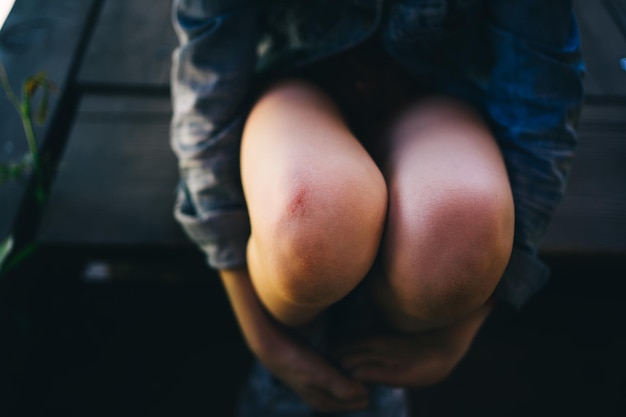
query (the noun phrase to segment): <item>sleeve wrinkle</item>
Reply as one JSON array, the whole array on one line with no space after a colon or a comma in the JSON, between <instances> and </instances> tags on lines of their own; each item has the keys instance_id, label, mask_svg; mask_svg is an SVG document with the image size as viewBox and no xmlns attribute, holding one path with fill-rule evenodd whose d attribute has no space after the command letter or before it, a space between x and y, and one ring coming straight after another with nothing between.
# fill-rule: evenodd
<instances>
[{"instance_id":1,"label":"sleeve wrinkle","mask_svg":"<svg viewBox=\"0 0 626 417\"><path fill-rule=\"evenodd\" d=\"M174 214L188 236L206 253L209 263L216 268L245 264L245 243L250 230L239 172L239 147L247 100L254 71L256 56L256 15L253 1L175 0L173 14L174 26L179 37L180 45L173 54L172 76L172 98L174 111L171 126L171 146L178 158L181 178Z\"/></svg>"}]
</instances>

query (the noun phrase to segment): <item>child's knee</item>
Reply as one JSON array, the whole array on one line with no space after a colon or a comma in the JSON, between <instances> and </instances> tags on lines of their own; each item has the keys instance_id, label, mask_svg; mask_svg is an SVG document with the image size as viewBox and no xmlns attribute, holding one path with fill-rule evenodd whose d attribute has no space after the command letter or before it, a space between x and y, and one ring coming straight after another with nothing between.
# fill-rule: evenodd
<instances>
[{"instance_id":1,"label":"child's knee","mask_svg":"<svg viewBox=\"0 0 626 417\"><path fill-rule=\"evenodd\" d=\"M508 262L512 246L513 232L513 207L511 199L500 199L491 188L470 186L446 191L413 219L403 220L403 228L387 250L387 273L402 308L408 315L424 321L446 321L458 319L480 307L493 292Z\"/></svg>"},{"instance_id":2,"label":"child's knee","mask_svg":"<svg viewBox=\"0 0 626 417\"><path fill-rule=\"evenodd\" d=\"M312 180L304 177L295 179L282 195L260 239L263 253L274 288L284 297L295 303L305 305L328 305L339 300L353 289L363 278L368 271L377 253L386 211L386 195L384 189L375 189L381 185L338 177Z\"/></svg>"}]
</instances>

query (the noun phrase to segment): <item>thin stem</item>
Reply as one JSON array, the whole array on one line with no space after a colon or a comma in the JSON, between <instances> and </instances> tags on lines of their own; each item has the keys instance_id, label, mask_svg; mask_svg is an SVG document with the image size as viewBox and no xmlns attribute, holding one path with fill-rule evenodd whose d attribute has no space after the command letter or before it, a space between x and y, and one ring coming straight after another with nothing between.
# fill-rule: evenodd
<instances>
[{"instance_id":1,"label":"thin stem","mask_svg":"<svg viewBox=\"0 0 626 417\"><path fill-rule=\"evenodd\" d=\"M32 122L31 111L31 98L28 93L24 90L21 102L11 88L5 68L0 63L0 81L7 97L19 113L22 123L31 157L36 180L35 195L38 203L42 206L44 199L43 175L39 151L37 145Z\"/></svg>"},{"instance_id":2,"label":"thin stem","mask_svg":"<svg viewBox=\"0 0 626 417\"><path fill-rule=\"evenodd\" d=\"M10 85L6 71L3 65L0 64L0 79L3 88L7 97L18 111L21 113L21 106L19 100L13 91Z\"/></svg>"},{"instance_id":3,"label":"thin stem","mask_svg":"<svg viewBox=\"0 0 626 417\"><path fill-rule=\"evenodd\" d=\"M31 115L31 111L30 98L25 95L23 99L22 104L20 107L20 113L29 149L31 156L36 178L36 196L39 203L43 203L43 176L41 169L40 158L33 127Z\"/></svg>"}]
</instances>

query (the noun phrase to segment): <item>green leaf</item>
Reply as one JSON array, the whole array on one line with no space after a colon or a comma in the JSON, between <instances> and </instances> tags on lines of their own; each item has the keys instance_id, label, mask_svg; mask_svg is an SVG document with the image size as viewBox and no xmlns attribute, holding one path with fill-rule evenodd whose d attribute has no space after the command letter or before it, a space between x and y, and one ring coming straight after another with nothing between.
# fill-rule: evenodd
<instances>
[{"instance_id":1,"label":"green leaf","mask_svg":"<svg viewBox=\"0 0 626 417\"><path fill-rule=\"evenodd\" d=\"M11 180L15 180L20 178L25 170L25 166L23 164L19 163L13 163L9 165L9 169L8 173Z\"/></svg>"},{"instance_id":2,"label":"green leaf","mask_svg":"<svg viewBox=\"0 0 626 417\"><path fill-rule=\"evenodd\" d=\"M10 234L8 237L3 240L0 244L0 271L1 269L3 264L9 256L13 247L13 238Z\"/></svg>"},{"instance_id":3,"label":"green leaf","mask_svg":"<svg viewBox=\"0 0 626 417\"><path fill-rule=\"evenodd\" d=\"M0 163L0 184L10 181L19 180L23 178L32 168L33 165L32 158L29 154L26 154L21 161L11 161L7 163Z\"/></svg>"},{"instance_id":4,"label":"green leaf","mask_svg":"<svg viewBox=\"0 0 626 417\"><path fill-rule=\"evenodd\" d=\"M41 186L37 186L35 189L35 196L37 203L41 206L42 206L46 199L45 197L45 193L42 187Z\"/></svg>"},{"instance_id":5,"label":"green leaf","mask_svg":"<svg viewBox=\"0 0 626 417\"><path fill-rule=\"evenodd\" d=\"M28 77L24 82L23 86L24 90L24 94L29 98L33 97L37 91L39 87L47 86L47 81L45 73L41 72L33 76Z\"/></svg>"},{"instance_id":6,"label":"green leaf","mask_svg":"<svg viewBox=\"0 0 626 417\"><path fill-rule=\"evenodd\" d=\"M14 255L11 259L6 265L5 272L8 272L14 269L34 254L38 247L36 243L29 244Z\"/></svg>"},{"instance_id":7,"label":"green leaf","mask_svg":"<svg viewBox=\"0 0 626 417\"><path fill-rule=\"evenodd\" d=\"M11 88L6 71L3 65L0 62L0 82L5 93L7 97L19 113L20 103L17 97Z\"/></svg>"},{"instance_id":8,"label":"green leaf","mask_svg":"<svg viewBox=\"0 0 626 417\"><path fill-rule=\"evenodd\" d=\"M50 90L46 85L43 89L43 94L36 113L36 120L39 125L43 124L47 117L49 104Z\"/></svg>"},{"instance_id":9,"label":"green leaf","mask_svg":"<svg viewBox=\"0 0 626 417\"><path fill-rule=\"evenodd\" d=\"M33 76L26 78L22 86L22 95L21 102L19 106L20 112L23 118L31 119L31 107L35 107L34 103L37 92L41 89L42 92L41 97L35 111L34 118L38 124L43 124L47 117L48 113L50 98L51 93L55 93L57 89L55 84L49 80L44 72L41 72Z\"/></svg>"}]
</instances>

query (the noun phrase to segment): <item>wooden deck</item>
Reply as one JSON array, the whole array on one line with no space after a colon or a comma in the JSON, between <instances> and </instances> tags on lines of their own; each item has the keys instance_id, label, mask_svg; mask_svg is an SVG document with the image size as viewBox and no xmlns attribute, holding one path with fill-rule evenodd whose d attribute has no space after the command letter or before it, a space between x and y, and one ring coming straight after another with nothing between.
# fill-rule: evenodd
<instances>
[{"instance_id":1,"label":"wooden deck","mask_svg":"<svg viewBox=\"0 0 626 417\"><path fill-rule=\"evenodd\" d=\"M41 6L18 2L0 36L2 59L16 88L21 76L43 69L59 85L61 93L53 104L53 117L37 131L44 148L65 144L37 238L44 245L71 244L85 246L142 244L188 245L172 217L173 189L177 180L176 162L168 145L170 55L177 42L171 26L169 1L95 1L63 2L61 7L45 1ZM626 27L623 1L580 1L576 3L583 39L583 45L589 73L586 82L588 102L583 112L580 128L581 143L567 195L541 245L542 252L626 252L626 71L620 67L620 59L626 57ZM3 114L1 158L6 160L25 151L17 116L12 117L8 102L0 99L0 110ZM14 227L23 194L22 187L11 184L0 188L0 238L5 237Z\"/></svg>"},{"instance_id":2,"label":"wooden deck","mask_svg":"<svg viewBox=\"0 0 626 417\"><path fill-rule=\"evenodd\" d=\"M140 253L144 264L150 264L153 253L189 253L196 271L190 271L173 257L164 271L147 270L166 281L185 273L204 278L205 267L171 215L178 172L168 139L170 115L169 83L170 53L177 43L170 22L170 1L138 0L19 0L0 34L0 57L16 91L22 78L44 69L60 89L52 103L50 119L36 130L45 155L59 161L39 227L30 235L53 259L53 277L85 272L70 271L78 251L87 259L103 259L105 251ZM485 392L497 391L501 398L519 401L515 393L520 386L522 395L533 395L524 380L501 386L495 382L505 372L523 374L525 363L537 367L533 376L543 377L545 371L550 378L540 380L548 394L553 392L552 381L574 390L575 372L567 366L582 363L581 355L567 354L557 369L548 369L554 360L539 355L577 345L586 356L609 351L618 366L590 379L604 378L603 392L597 391L596 411L616 404L609 389L614 386L616 396L623 398L626 338L613 328L624 314L617 284L604 285L610 280L621 283L624 273L613 274L601 261L607 257L626 261L626 71L619 63L626 55L626 0L575 0L588 70L586 83L587 99L580 125L580 146L567 193L539 249L564 276L577 272L591 276L602 287L588 290L583 277L573 282L556 310L554 300L531 307L528 318L504 336L482 343L469 366L483 372L482 365L491 361ZM132 359L124 356L126 339L104 345L114 351L97 351L111 362L101 362L97 370L110 384L128 367L134 369L134 380L120 382L125 391L145 382L140 375L155 375L153 370L133 368L135 359L154 347L146 341L167 344L160 327L163 322L167 330L191 346L198 342L203 350L215 347L226 356L230 346L191 334L201 327L218 324L197 319L203 315L229 315L217 281L200 287L202 292L215 294L209 304L193 290L156 289L139 308L135 302L146 294L133 290L116 306L109 305L110 289L85 289L50 300L52 284L44 285L30 303L63 310L53 317L71 322L96 345L102 336L91 333L105 321L106 326L124 328L124 337L134 343ZM177 414L177 406L190 399L210 416L211 406L199 403L204 393L183 381L183 375L193 374L195 382L214 371L227 374L229 367L222 363L215 366L197 347L192 356L184 358L185 371L171 370L168 380L179 378L180 393L169 415ZM86 400L68 405L53 402L57 391L39 388L49 403L83 416L94 410L88 401L107 401L81 382L90 369L85 370L53 369L72 394L62 393L61 399L73 398L75 388ZM0 240L19 231L29 204L20 185L0 185ZM19 121L7 100L0 99L0 161L14 159L26 150ZM40 322L44 323L39 349L45 361L55 362L58 358L46 353L49 339L56 343L56 333L67 330L41 312ZM71 349L76 338L70 335L58 350L69 363L80 352ZM237 337L231 317L219 321L224 338ZM172 317L184 322L194 315L183 336ZM30 377L34 381L39 378L38 367L54 367L35 362ZM427 390L419 399L426 404L439 393ZM524 361L528 351L534 352L543 362ZM84 323L74 316L77 310L94 322ZM579 323L591 339L579 340ZM552 414L578 409L570 403ZM600 259L590 267L584 260L591 255ZM128 316L135 319L132 329L123 325ZM600 347L598 340L606 340L609 333L609 348ZM566 401L573 401L564 387L560 393ZM528 410L515 415L547 415ZM170 350L184 356L186 351L179 346ZM469 385L467 379L457 387L460 393ZM69 307L59 307L60 300L69 300ZM154 328L140 329L148 321ZM122 358L112 370L106 367ZM151 365L162 360L155 355ZM594 390L591 381L584 389ZM590 291L588 299L579 295ZM482 397L487 405L492 399Z\"/></svg>"},{"instance_id":3,"label":"wooden deck","mask_svg":"<svg viewBox=\"0 0 626 417\"><path fill-rule=\"evenodd\" d=\"M42 244L97 245L188 244L170 214L177 175L176 164L168 144L168 125L169 121L168 84L171 51L176 43L169 16L169 2L127 1L80 2L81 7L71 9L70 17L50 5L37 13L19 4L3 32L3 43L10 46L29 37L46 37L47 43L40 49L29 49L26 55L10 48L2 56L15 80L32 69L44 68L59 83L63 93L56 103L54 118L40 130L42 140L67 141L51 191L49 204L44 214L38 237ZM626 182L623 177L626 164L626 72L620 66L620 59L626 56L626 39L620 2L588 2L580 0L577 4L589 74L586 81L588 99L580 126L581 144L567 195L541 245L542 252L626 252ZM1 231L3 237L12 227L22 193L17 186L1 188ZM49 138L60 117L72 120L65 138ZM61 103L68 95L77 101L75 114L68 114ZM18 120L2 125L4 137L19 130ZM21 142L13 141L16 145L11 148L14 155L22 151ZM80 38L68 34L84 33ZM3 101L3 112L9 106Z\"/></svg>"},{"instance_id":4,"label":"wooden deck","mask_svg":"<svg viewBox=\"0 0 626 417\"><path fill-rule=\"evenodd\" d=\"M73 115L67 113L70 99L75 93L75 77L81 62L82 51L86 48L87 39L97 11L97 0L70 2L17 2L0 32L0 60L6 69L14 91L19 92L23 78L44 70L50 79L54 80L62 94L52 101L50 111L52 115L43 126L36 128L36 133L41 146L53 140L53 136L59 135ZM0 160L5 161L17 159L26 152L27 148L22 129L20 120L10 102L3 97L0 101L0 112L2 119L0 126ZM0 241L4 239L13 230L24 195L24 187L14 183L0 185Z\"/></svg>"}]
</instances>

